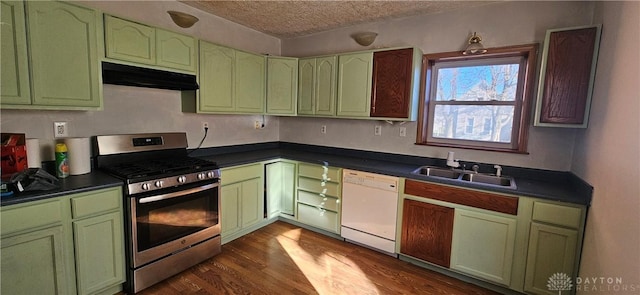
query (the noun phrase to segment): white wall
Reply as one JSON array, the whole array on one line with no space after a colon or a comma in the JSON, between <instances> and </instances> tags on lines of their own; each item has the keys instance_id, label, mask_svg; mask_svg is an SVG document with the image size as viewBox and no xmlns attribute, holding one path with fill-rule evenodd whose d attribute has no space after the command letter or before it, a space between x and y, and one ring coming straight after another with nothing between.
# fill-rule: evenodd
<instances>
[{"instance_id":1,"label":"white wall","mask_svg":"<svg viewBox=\"0 0 640 295\"><path fill-rule=\"evenodd\" d=\"M417 46L425 53L429 53L462 50L470 34L476 30L483 38L483 44L487 47L494 47L533 43L543 43L546 29L590 24L592 20L594 2L516 2L499 3L451 12L411 17L390 21L366 24L282 41L283 55L296 56L310 56L331 53L364 50L348 36L357 31L378 31L378 37L371 47L395 47L409 45ZM444 158L448 150L454 150L460 159L491 163L567 171L570 170L575 130L570 129L544 128L530 128L528 155L512 154L420 146L415 145L416 123L407 123L407 137L399 137L398 125L391 126L383 122L344 120L281 118L280 140L351 148ZM383 136L374 136L374 125L383 125ZM320 134L320 127L327 124L328 131L326 135Z\"/></svg>"},{"instance_id":2,"label":"white wall","mask_svg":"<svg viewBox=\"0 0 640 295\"><path fill-rule=\"evenodd\" d=\"M615 292L615 294L640 294L640 161L640 95L638 91L638 83L640 79L640 52L635 44L640 44L640 2L631 1L619 2L605 2L598 3L595 21L603 24L602 36L589 127L577 133L572 171L594 186L593 202L589 212L580 273L582 277L619 277L627 287L635 285L635 291ZM608 288L608 284L589 284L593 286Z\"/></svg>"},{"instance_id":3,"label":"white wall","mask_svg":"<svg viewBox=\"0 0 640 295\"><path fill-rule=\"evenodd\" d=\"M279 126L277 117L266 117L266 128L258 131L253 128L255 120L262 120L262 116L234 115L204 115L181 112L180 92L176 91L111 85L104 85L104 111L46 111L0 110L1 128L2 132L15 132L26 133L27 138L40 138L42 147L42 160L52 160L54 155L53 148L55 141L53 135L53 121L68 121L70 137L87 137L100 134L113 134L174 131L187 132L190 148L196 147L203 135L202 122L208 122L210 126L209 133L203 147L274 141L278 140ZM182 3L173 1L91 1L82 4L116 15L154 26L168 29L239 49L260 53L280 54L280 40L248 28L205 13ZM191 13L201 20L191 28L183 29L173 24L166 10L176 10Z\"/></svg>"}]
</instances>

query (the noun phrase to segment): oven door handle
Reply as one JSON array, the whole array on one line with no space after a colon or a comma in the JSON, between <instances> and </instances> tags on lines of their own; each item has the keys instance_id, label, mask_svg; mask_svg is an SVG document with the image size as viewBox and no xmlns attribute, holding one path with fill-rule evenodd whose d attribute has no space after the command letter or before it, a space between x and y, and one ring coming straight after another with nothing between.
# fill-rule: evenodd
<instances>
[{"instance_id":1,"label":"oven door handle","mask_svg":"<svg viewBox=\"0 0 640 295\"><path fill-rule=\"evenodd\" d=\"M221 186L219 183L213 183L190 189L176 192L159 195L148 197L140 198L138 203L149 203L173 198L187 195L200 192Z\"/></svg>"}]
</instances>

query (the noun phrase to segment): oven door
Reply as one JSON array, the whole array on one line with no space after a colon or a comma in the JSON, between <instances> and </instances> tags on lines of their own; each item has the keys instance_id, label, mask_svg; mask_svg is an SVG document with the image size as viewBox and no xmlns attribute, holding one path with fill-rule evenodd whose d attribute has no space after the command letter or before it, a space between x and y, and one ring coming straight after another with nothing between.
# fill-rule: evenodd
<instances>
[{"instance_id":1,"label":"oven door","mask_svg":"<svg viewBox=\"0 0 640 295\"><path fill-rule=\"evenodd\" d=\"M219 210L220 206L220 189L219 182L184 187L172 188L162 192L149 195L130 197L131 219L131 251L133 258L131 262L131 267L136 268L171 254L188 248L193 245L216 236L220 234Z\"/></svg>"}]
</instances>

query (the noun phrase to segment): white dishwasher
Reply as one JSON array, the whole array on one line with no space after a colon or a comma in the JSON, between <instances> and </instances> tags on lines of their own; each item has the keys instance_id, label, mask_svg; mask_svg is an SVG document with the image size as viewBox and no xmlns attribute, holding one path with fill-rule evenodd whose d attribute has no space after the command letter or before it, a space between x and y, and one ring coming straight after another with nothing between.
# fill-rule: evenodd
<instances>
[{"instance_id":1,"label":"white dishwasher","mask_svg":"<svg viewBox=\"0 0 640 295\"><path fill-rule=\"evenodd\" d=\"M343 169L342 213L341 224L341 236L347 240L377 249L395 256L395 249L398 191L398 178L389 176L351 170Z\"/></svg>"}]
</instances>

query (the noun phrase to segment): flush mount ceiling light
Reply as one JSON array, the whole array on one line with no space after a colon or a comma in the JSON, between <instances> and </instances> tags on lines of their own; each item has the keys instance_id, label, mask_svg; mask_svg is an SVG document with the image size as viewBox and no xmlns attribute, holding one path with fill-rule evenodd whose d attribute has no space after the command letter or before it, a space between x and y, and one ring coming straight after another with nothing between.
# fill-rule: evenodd
<instances>
[{"instance_id":1,"label":"flush mount ceiling light","mask_svg":"<svg viewBox=\"0 0 640 295\"><path fill-rule=\"evenodd\" d=\"M482 54L487 52L487 48L486 50L481 43L482 40L481 37L474 32L472 36L470 37L468 41L468 45L463 53L465 55L473 55Z\"/></svg>"},{"instance_id":2,"label":"flush mount ceiling light","mask_svg":"<svg viewBox=\"0 0 640 295\"><path fill-rule=\"evenodd\" d=\"M199 19L196 17L192 15L186 13L175 11L167 11L174 23L179 26L183 28L188 28L194 25Z\"/></svg>"},{"instance_id":3,"label":"flush mount ceiling light","mask_svg":"<svg viewBox=\"0 0 640 295\"><path fill-rule=\"evenodd\" d=\"M362 46L368 46L372 44L375 40L378 34L374 32L361 32L359 33L355 33L350 36L356 41L356 42Z\"/></svg>"}]
</instances>

